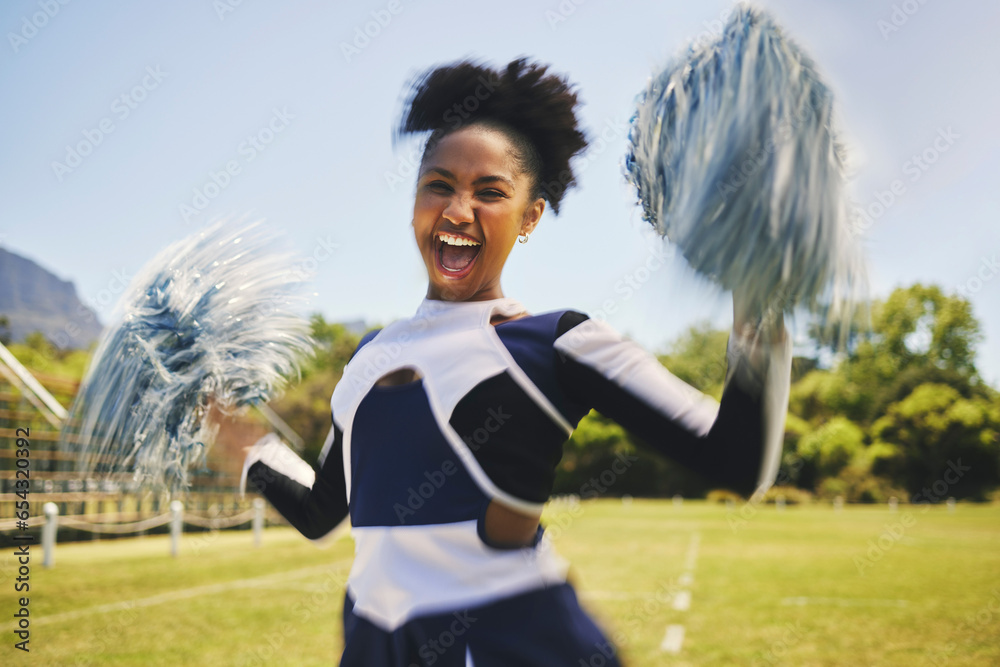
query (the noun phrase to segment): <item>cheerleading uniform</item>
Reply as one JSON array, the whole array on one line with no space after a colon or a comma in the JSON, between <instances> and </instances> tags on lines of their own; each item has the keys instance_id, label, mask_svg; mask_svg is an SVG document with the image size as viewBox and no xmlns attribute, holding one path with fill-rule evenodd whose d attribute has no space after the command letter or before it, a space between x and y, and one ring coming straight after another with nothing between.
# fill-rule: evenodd
<instances>
[{"instance_id":1,"label":"cheerleading uniform","mask_svg":"<svg viewBox=\"0 0 1000 667\"><path fill-rule=\"evenodd\" d=\"M511 298L459 303L424 299L415 315L364 336L331 398L333 427L314 470L274 436L263 438L247 455L244 474L295 528L314 541L328 535L349 513L356 552L345 595L343 666L410 667L414 665L577 667L601 656L600 664L617 665L614 648L580 606L567 579L567 564L542 539L542 526L530 546L510 548L491 543L484 530L485 511L491 500L528 514L540 513L551 491L563 444L591 407L613 419L657 451L722 484L747 494L770 484L777 473L789 383L790 343L755 350L734 333L727 349L729 366L721 404L709 399L669 373L655 357L602 322L568 309L490 324L491 316L521 314L523 307ZM377 379L402 368L415 369L420 379L404 385L378 386Z\"/></svg>"}]
</instances>

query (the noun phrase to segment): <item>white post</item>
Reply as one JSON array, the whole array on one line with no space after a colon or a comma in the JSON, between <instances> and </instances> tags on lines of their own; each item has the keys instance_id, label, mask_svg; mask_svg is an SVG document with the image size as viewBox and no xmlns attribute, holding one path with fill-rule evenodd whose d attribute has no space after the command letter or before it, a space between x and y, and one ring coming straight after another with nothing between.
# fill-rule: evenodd
<instances>
[{"instance_id":1,"label":"white post","mask_svg":"<svg viewBox=\"0 0 1000 667\"><path fill-rule=\"evenodd\" d=\"M265 504L263 499L259 498L255 498L253 502L254 514L252 522L254 546L261 547Z\"/></svg>"},{"instance_id":2,"label":"white post","mask_svg":"<svg viewBox=\"0 0 1000 667\"><path fill-rule=\"evenodd\" d=\"M683 502L683 497L679 494L673 496L672 500L673 506L678 508L682 506Z\"/></svg>"},{"instance_id":3,"label":"white post","mask_svg":"<svg viewBox=\"0 0 1000 667\"><path fill-rule=\"evenodd\" d=\"M946 502L947 504L947 508L949 513L954 513L956 506L956 499L953 497L949 497Z\"/></svg>"},{"instance_id":4,"label":"white post","mask_svg":"<svg viewBox=\"0 0 1000 667\"><path fill-rule=\"evenodd\" d=\"M835 512L842 512L844 505L844 498L838 495L834 499L833 504Z\"/></svg>"},{"instance_id":5,"label":"white post","mask_svg":"<svg viewBox=\"0 0 1000 667\"><path fill-rule=\"evenodd\" d=\"M42 532L43 552L43 567L50 568L54 566L54 553L58 521L58 506L53 502L46 502L43 507L43 511L46 519Z\"/></svg>"},{"instance_id":6,"label":"white post","mask_svg":"<svg viewBox=\"0 0 1000 667\"><path fill-rule=\"evenodd\" d=\"M171 514L171 555L177 558L179 551L179 545L182 528L183 502L176 500L172 500L169 506Z\"/></svg>"},{"instance_id":7,"label":"white post","mask_svg":"<svg viewBox=\"0 0 1000 667\"><path fill-rule=\"evenodd\" d=\"M888 505L890 513L896 513L898 510L898 497L893 496L888 499Z\"/></svg>"},{"instance_id":8,"label":"white post","mask_svg":"<svg viewBox=\"0 0 1000 667\"><path fill-rule=\"evenodd\" d=\"M777 495L775 499L776 510L780 512L784 511L786 504L786 497L783 495Z\"/></svg>"}]
</instances>

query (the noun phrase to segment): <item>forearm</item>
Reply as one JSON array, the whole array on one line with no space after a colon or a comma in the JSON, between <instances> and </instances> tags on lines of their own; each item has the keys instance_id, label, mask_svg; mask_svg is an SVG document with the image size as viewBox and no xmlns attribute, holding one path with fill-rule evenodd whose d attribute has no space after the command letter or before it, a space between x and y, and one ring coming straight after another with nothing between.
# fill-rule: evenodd
<instances>
[{"instance_id":1,"label":"forearm","mask_svg":"<svg viewBox=\"0 0 1000 667\"><path fill-rule=\"evenodd\" d=\"M745 461L747 468L740 477L738 490L745 494L765 490L774 482L780 462L790 382L791 358L791 341L778 315L777 326L760 327L751 331L734 329L727 347L728 368L725 389L719 418L720 436L732 440L739 440L741 431L747 443L744 448L745 456L755 455L755 464L750 460ZM727 402L736 406L735 410L727 408Z\"/></svg>"},{"instance_id":2,"label":"forearm","mask_svg":"<svg viewBox=\"0 0 1000 667\"><path fill-rule=\"evenodd\" d=\"M311 540L317 540L332 531L347 514L348 510L342 473L337 475L339 456L329 457L319 474L272 434L262 439L252 447L245 462L242 485L249 483L268 500L290 524Z\"/></svg>"}]
</instances>

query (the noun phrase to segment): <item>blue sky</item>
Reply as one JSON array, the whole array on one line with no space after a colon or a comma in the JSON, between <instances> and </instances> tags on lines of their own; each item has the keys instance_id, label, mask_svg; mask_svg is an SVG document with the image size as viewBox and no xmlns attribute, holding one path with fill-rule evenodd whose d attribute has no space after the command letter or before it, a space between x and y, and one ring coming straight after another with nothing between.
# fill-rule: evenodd
<instances>
[{"instance_id":1,"label":"blue sky","mask_svg":"<svg viewBox=\"0 0 1000 667\"><path fill-rule=\"evenodd\" d=\"M473 55L499 65L524 54L546 63L580 87L583 121L593 137L604 136L578 166L580 187L568 195L558 218L547 212L529 244L516 246L504 274L504 291L534 312L571 307L602 317L654 351L699 319L729 326L729 299L690 277L678 259L649 274L641 267L659 250L620 174L631 104L650 74L694 39L716 33L730 2L514 1L496 4L410 0L341 3L249 0L95 3L36 0L0 4L0 88L5 98L0 110L0 244L75 282L80 295L107 323L124 274L132 275L159 250L219 216L260 216L284 230L301 254L319 256L311 305L332 320L388 321L411 314L425 293L425 275L411 235L413 141L393 148L390 139L407 81L430 66ZM761 2L816 61L837 96L844 138L851 152L853 198L876 213L865 241L876 296L919 280L968 295L985 330L979 363L989 381L1000 385L1000 270L992 269L1000 252L1000 133L997 129L1000 4L983 0L831 1L775 0ZM197 216L181 213L230 161L240 169L212 193ZM93 143L89 155L68 159L66 146ZM353 42L367 26L373 37Z\"/></svg>"}]
</instances>

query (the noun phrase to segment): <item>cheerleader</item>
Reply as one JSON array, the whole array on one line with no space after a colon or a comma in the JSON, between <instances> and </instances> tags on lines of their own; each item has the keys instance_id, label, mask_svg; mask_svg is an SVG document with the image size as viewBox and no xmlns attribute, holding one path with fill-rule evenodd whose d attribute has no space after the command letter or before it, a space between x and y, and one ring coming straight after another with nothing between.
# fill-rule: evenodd
<instances>
[{"instance_id":1,"label":"cheerleader","mask_svg":"<svg viewBox=\"0 0 1000 667\"><path fill-rule=\"evenodd\" d=\"M604 323L573 309L532 314L501 290L501 272L516 241L526 243L548 206L557 214L564 195L575 182L569 159L587 146L576 120L577 97L564 79L520 58L498 71L469 61L434 69L414 84L400 123L400 133L429 132L417 178L411 229L428 275L427 293L413 315L364 336L332 394L332 427L315 467L301 460L273 434L256 443L245 460L244 476L303 536L319 541L349 516L356 550L344 600L342 666L575 667L594 664L620 665L615 646L582 608L567 578L567 565L552 548L539 548L544 529L539 522L565 442L591 408L618 422L649 447L718 483L747 495L764 490L775 478L780 455L790 371L790 343L780 317L763 326L734 299L735 324L727 349L728 372L720 404L672 376L654 356Z\"/></svg>"}]
</instances>

